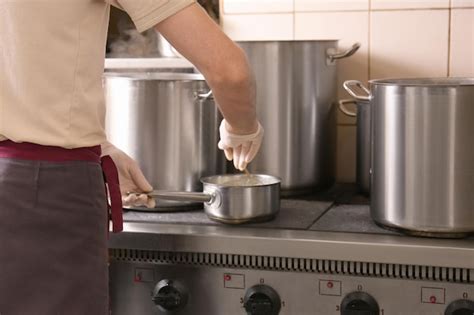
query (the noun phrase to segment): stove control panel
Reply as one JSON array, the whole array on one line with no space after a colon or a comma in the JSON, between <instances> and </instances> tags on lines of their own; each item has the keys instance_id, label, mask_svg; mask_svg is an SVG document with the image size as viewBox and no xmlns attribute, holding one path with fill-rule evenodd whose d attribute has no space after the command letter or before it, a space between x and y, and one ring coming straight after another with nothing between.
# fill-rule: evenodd
<instances>
[{"instance_id":1,"label":"stove control panel","mask_svg":"<svg viewBox=\"0 0 474 315\"><path fill-rule=\"evenodd\" d=\"M233 268L227 268L215 266L176 264L157 264L134 261L112 261L110 267L112 315L153 315L164 314L187 315L358 315L397 315L401 314L432 315L474 315L474 283L470 281L466 282L431 281L390 276L376 276L372 277L349 274L337 274L280 270L268 270Z\"/></svg>"}]
</instances>

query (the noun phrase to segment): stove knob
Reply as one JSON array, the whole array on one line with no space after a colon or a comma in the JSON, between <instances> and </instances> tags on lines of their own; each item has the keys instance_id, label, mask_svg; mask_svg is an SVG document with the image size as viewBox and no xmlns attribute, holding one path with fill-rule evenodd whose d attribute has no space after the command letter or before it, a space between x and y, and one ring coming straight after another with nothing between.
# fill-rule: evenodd
<instances>
[{"instance_id":1,"label":"stove knob","mask_svg":"<svg viewBox=\"0 0 474 315\"><path fill-rule=\"evenodd\" d=\"M379 308L378 304L374 298L370 295L366 293L362 292L352 292L346 296L343 300L341 304L341 315L379 315Z\"/></svg>"},{"instance_id":2,"label":"stove knob","mask_svg":"<svg viewBox=\"0 0 474 315\"><path fill-rule=\"evenodd\" d=\"M281 301L279 296L277 292L272 288L266 285L256 285L247 290L244 299L244 307L248 315L278 315L280 311L281 305Z\"/></svg>"},{"instance_id":3,"label":"stove knob","mask_svg":"<svg viewBox=\"0 0 474 315\"><path fill-rule=\"evenodd\" d=\"M155 287L152 294L152 300L158 307L162 311L166 313L176 311L182 308L186 305L187 301L187 294L183 286L171 280L164 279L159 282Z\"/></svg>"},{"instance_id":4,"label":"stove knob","mask_svg":"<svg viewBox=\"0 0 474 315\"><path fill-rule=\"evenodd\" d=\"M448 306L445 312L445 315L473 315L474 313L474 302L469 300L462 299L453 302Z\"/></svg>"}]
</instances>

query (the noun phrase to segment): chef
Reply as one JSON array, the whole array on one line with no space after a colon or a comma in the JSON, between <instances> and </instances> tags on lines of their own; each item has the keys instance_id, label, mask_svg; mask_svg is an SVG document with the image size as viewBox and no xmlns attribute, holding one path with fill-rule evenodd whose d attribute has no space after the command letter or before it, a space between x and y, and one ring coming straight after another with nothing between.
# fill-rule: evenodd
<instances>
[{"instance_id":1,"label":"chef","mask_svg":"<svg viewBox=\"0 0 474 315\"><path fill-rule=\"evenodd\" d=\"M139 32L155 27L179 52L193 63L207 79L225 119L221 122L219 147L238 169L243 170L256 155L262 140L263 130L256 117L255 106L255 83L244 53L219 28L193 0L0 0L0 315L41 315L108 314L107 243L110 218L113 231L122 230L121 204L138 206L143 205L154 206L146 194L152 188L134 161L107 141L104 130L105 108L101 81L110 4L128 12ZM127 191L142 193L127 195Z\"/></svg>"}]
</instances>

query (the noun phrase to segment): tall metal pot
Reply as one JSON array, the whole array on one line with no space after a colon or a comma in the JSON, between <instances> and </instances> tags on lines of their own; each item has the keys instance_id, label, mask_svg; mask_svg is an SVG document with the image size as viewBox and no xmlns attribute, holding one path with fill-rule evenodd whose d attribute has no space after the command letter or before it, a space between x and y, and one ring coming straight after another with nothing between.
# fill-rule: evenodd
<instances>
[{"instance_id":1,"label":"tall metal pot","mask_svg":"<svg viewBox=\"0 0 474 315\"><path fill-rule=\"evenodd\" d=\"M182 73L106 73L104 77L104 83L107 111L106 130L110 141L137 161L150 183L156 190L195 191L202 191L201 177L225 173L225 163L223 154L217 149L218 135L218 127L221 117L202 75ZM157 210L162 209L166 210L197 205L192 203L157 200Z\"/></svg>"},{"instance_id":2,"label":"tall metal pot","mask_svg":"<svg viewBox=\"0 0 474 315\"><path fill-rule=\"evenodd\" d=\"M337 101L336 60L352 55L361 46L357 43L349 50L341 53L336 50L337 40L326 41L255 41L238 43L246 53L257 79L257 112L265 131L265 138L260 151L255 160L249 166L250 172L270 174L281 178L282 195L292 195L326 187L332 184L334 180L335 124L335 112L332 105Z\"/></svg>"},{"instance_id":3,"label":"tall metal pot","mask_svg":"<svg viewBox=\"0 0 474 315\"><path fill-rule=\"evenodd\" d=\"M437 78L435 79L408 79L374 80L370 82L371 87L370 91L366 89L367 96L362 96L352 91L353 96L362 101L370 101L372 109L373 146L371 215L376 222L386 227L403 231L413 235L443 237L462 237L474 232L474 148L472 139L474 134L474 78ZM363 87L359 81L349 81L344 84L351 89L355 86Z\"/></svg>"},{"instance_id":4,"label":"tall metal pot","mask_svg":"<svg viewBox=\"0 0 474 315\"><path fill-rule=\"evenodd\" d=\"M360 192L366 195L370 195L370 183L371 161L371 149L372 145L371 126L371 113L369 101L359 101L352 99L348 99L339 101L339 109L348 116L352 117L356 117L357 121L356 122L357 127L356 136L356 180L357 186ZM357 111L352 111L345 106L348 104L356 104Z\"/></svg>"}]
</instances>

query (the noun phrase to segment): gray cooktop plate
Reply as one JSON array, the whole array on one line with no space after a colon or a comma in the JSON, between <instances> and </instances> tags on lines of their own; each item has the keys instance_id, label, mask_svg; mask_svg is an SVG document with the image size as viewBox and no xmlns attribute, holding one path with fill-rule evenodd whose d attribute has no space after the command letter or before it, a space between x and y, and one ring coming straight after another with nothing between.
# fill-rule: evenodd
<instances>
[{"instance_id":1,"label":"gray cooktop plate","mask_svg":"<svg viewBox=\"0 0 474 315\"><path fill-rule=\"evenodd\" d=\"M276 218L271 221L259 223L250 223L238 225L240 227L255 227L268 228L305 230L309 228L332 206L333 202L319 201L313 201L289 199L282 199L280 211ZM203 210L191 210L193 211L173 212L150 212L128 211L124 212L124 222L150 222L163 223L182 224L205 225L224 225L224 224L210 220Z\"/></svg>"},{"instance_id":2,"label":"gray cooktop plate","mask_svg":"<svg viewBox=\"0 0 474 315\"><path fill-rule=\"evenodd\" d=\"M339 205L332 208L314 224L310 228L310 230L317 231L345 232L364 233L384 234L397 235L402 235L402 234L384 229L375 224L371 218L370 213L370 205Z\"/></svg>"}]
</instances>

